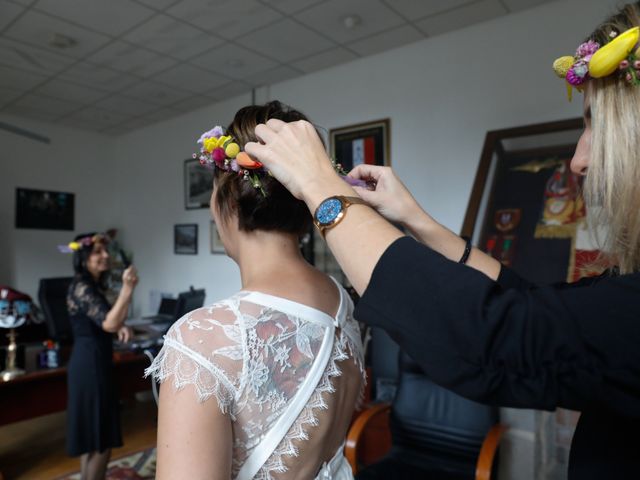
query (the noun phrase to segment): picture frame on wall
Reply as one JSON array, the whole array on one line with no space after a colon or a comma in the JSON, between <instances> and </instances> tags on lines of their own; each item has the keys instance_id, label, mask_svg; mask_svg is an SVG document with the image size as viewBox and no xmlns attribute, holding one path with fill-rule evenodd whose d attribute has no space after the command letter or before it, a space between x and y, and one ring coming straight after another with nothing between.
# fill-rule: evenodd
<instances>
[{"instance_id":1,"label":"picture frame on wall","mask_svg":"<svg viewBox=\"0 0 640 480\"><path fill-rule=\"evenodd\" d=\"M75 194L71 193L23 188L16 188L15 207L15 227L19 229L37 229L74 231Z\"/></svg>"},{"instance_id":2,"label":"picture frame on wall","mask_svg":"<svg viewBox=\"0 0 640 480\"><path fill-rule=\"evenodd\" d=\"M174 253L177 254L196 255L198 252L198 224L176 224L174 227Z\"/></svg>"},{"instance_id":3,"label":"picture frame on wall","mask_svg":"<svg viewBox=\"0 0 640 480\"><path fill-rule=\"evenodd\" d=\"M218 229L216 223L212 220L210 223L210 248L211 254L225 254L226 252L224 246L220 237Z\"/></svg>"},{"instance_id":4,"label":"picture frame on wall","mask_svg":"<svg viewBox=\"0 0 640 480\"><path fill-rule=\"evenodd\" d=\"M348 171L352 169L359 164L367 164L385 166L390 166L390 119L382 119L333 129L329 131L330 155Z\"/></svg>"},{"instance_id":5,"label":"picture frame on wall","mask_svg":"<svg viewBox=\"0 0 640 480\"><path fill-rule=\"evenodd\" d=\"M582 177L571 172L570 162L583 127L582 119L577 118L488 132L467 209L461 235L472 238L475 245L528 280L541 285L564 281L574 281L581 277L601 273L597 269L598 249L586 226L588 214L581 192Z\"/></svg>"},{"instance_id":6,"label":"picture frame on wall","mask_svg":"<svg viewBox=\"0 0 640 480\"><path fill-rule=\"evenodd\" d=\"M198 159L186 159L184 163L185 199L185 209L196 209L209 208L211 195L213 190L213 170L207 166L201 165Z\"/></svg>"}]
</instances>

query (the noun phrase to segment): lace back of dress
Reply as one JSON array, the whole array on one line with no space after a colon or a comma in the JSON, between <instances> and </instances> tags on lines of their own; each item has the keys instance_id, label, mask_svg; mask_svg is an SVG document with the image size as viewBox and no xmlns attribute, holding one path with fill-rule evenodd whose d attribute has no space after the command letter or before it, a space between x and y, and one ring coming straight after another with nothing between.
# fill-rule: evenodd
<instances>
[{"instance_id":1,"label":"lace back of dress","mask_svg":"<svg viewBox=\"0 0 640 480\"><path fill-rule=\"evenodd\" d=\"M325 326L268 307L242 300L246 293L242 292L224 301L192 312L175 324L166 337L165 346L148 371L161 381L170 380L177 389L193 384L199 402L214 397L223 412L228 412L233 422L233 477L237 475L239 469L284 412L311 368L322 343ZM284 438L254 478L270 479L287 472L286 457L297 457L299 453L296 445L308 438L309 429L317 424L317 412L328 407L324 396L333 393L332 378L342 375L337 362L352 358L362 376L362 350L357 323L350 317L342 329L337 330L330 360L312 396ZM353 311L350 305L348 316Z\"/></svg>"}]
</instances>

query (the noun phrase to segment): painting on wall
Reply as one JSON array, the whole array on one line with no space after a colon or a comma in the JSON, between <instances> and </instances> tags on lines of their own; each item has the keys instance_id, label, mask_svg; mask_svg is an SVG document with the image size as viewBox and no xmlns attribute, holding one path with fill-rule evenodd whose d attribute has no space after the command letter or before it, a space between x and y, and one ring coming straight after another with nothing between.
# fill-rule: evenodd
<instances>
[{"instance_id":1,"label":"painting on wall","mask_svg":"<svg viewBox=\"0 0 640 480\"><path fill-rule=\"evenodd\" d=\"M174 253L179 254L189 254L196 255L198 252L198 224L176 224L174 227Z\"/></svg>"},{"instance_id":2,"label":"painting on wall","mask_svg":"<svg viewBox=\"0 0 640 480\"><path fill-rule=\"evenodd\" d=\"M574 281L581 277L601 273L597 266L599 251L587 228L589 216L581 194L583 177L570 172L570 163L582 126L581 119L575 119L490 132L486 136L484 150L462 232L466 237L475 234L475 244L484 251L529 280L541 285L564 281ZM485 210L479 214L481 202Z\"/></svg>"},{"instance_id":3,"label":"painting on wall","mask_svg":"<svg viewBox=\"0 0 640 480\"><path fill-rule=\"evenodd\" d=\"M75 195L71 193L21 188L16 188L15 224L15 228L32 229L63 230L74 231L74 213Z\"/></svg>"},{"instance_id":4,"label":"painting on wall","mask_svg":"<svg viewBox=\"0 0 640 480\"><path fill-rule=\"evenodd\" d=\"M210 199L213 189L213 172L211 168L201 165L197 159L187 159L184 163L185 197L185 209L195 209L208 208L210 203Z\"/></svg>"},{"instance_id":5,"label":"painting on wall","mask_svg":"<svg viewBox=\"0 0 640 480\"><path fill-rule=\"evenodd\" d=\"M384 119L375 121L333 129L329 131L330 149L330 155L348 171L360 164L383 165L390 165L390 119Z\"/></svg>"}]
</instances>

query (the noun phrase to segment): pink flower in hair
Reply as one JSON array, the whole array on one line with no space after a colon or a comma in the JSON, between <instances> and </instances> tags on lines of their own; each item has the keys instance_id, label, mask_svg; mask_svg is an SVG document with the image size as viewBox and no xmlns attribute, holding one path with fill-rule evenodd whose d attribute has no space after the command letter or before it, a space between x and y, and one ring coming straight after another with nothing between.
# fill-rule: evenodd
<instances>
[{"instance_id":1,"label":"pink flower in hair","mask_svg":"<svg viewBox=\"0 0 640 480\"><path fill-rule=\"evenodd\" d=\"M222 147L218 147L214 149L212 153L212 157L217 167L224 170L224 161L226 157L225 151Z\"/></svg>"},{"instance_id":2,"label":"pink flower in hair","mask_svg":"<svg viewBox=\"0 0 640 480\"><path fill-rule=\"evenodd\" d=\"M566 76L566 79L569 84L573 86L579 86L583 84L587 80L588 72L588 67L585 61L579 61L570 68Z\"/></svg>"},{"instance_id":3,"label":"pink flower in hair","mask_svg":"<svg viewBox=\"0 0 640 480\"><path fill-rule=\"evenodd\" d=\"M590 40L581 44L578 48L576 52L576 57L583 59L588 62L596 51L600 48L600 44L594 41Z\"/></svg>"}]
</instances>

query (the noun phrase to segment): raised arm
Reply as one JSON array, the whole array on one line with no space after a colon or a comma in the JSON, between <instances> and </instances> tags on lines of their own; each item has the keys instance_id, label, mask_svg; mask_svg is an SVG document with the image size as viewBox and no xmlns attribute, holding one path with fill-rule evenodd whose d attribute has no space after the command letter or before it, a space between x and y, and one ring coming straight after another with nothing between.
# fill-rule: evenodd
<instances>
[{"instance_id":1,"label":"raised arm","mask_svg":"<svg viewBox=\"0 0 640 480\"><path fill-rule=\"evenodd\" d=\"M406 225L417 238L451 259L460 258L465 244L463 240L431 219L416 203L403 186L399 187L392 177L390 170L360 170L355 173L361 178L372 178L379 182L378 195L368 194L360 188L357 192L335 173L313 126L305 121L287 123L272 119L256 128L256 133L264 143L249 143L244 147L248 153L258 157L281 182L297 197L305 201L312 213L325 198L334 195L352 196L357 193L388 216L390 211L380 207L384 200L395 199L396 206L391 208L394 212L403 211L402 217L394 220L406 219ZM389 245L402 236L401 232L370 208L360 205L353 205L348 210L344 219L338 226L327 231L326 240L335 257L356 290L361 294L366 289L376 264ZM475 249L470 256L468 264L495 279L499 276L499 263ZM398 202L398 198L406 199Z\"/></svg>"}]
</instances>

